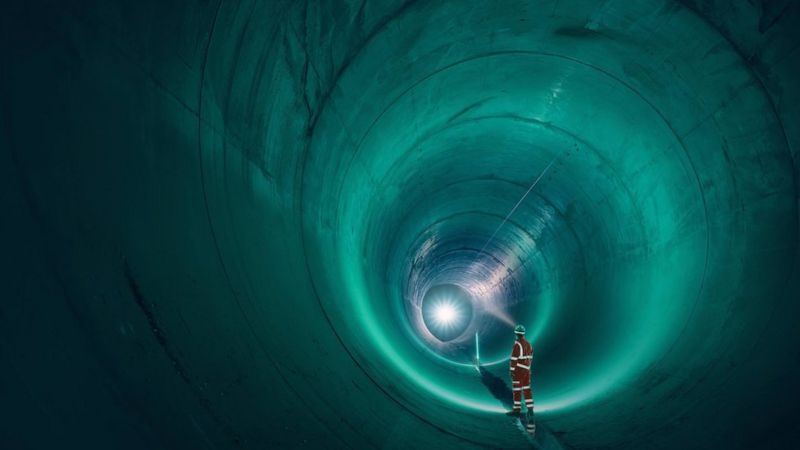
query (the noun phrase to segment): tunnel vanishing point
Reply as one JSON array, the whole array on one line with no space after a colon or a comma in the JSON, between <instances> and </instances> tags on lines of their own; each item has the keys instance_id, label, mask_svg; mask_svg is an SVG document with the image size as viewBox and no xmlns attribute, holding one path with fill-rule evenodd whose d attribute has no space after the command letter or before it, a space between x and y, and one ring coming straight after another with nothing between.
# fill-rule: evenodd
<instances>
[{"instance_id":1,"label":"tunnel vanishing point","mask_svg":"<svg viewBox=\"0 0 800 450\"><path fill-rule=\"evenodd\" d=\"M798 238L798 150L800 146L800 4L790 0L581 0L71 1L9 1L0 14L0 156L2 160L3 288L0 297L0 448L5 449L522 449L791 449L800 447L800 274ZM535 349L532 374L537 432L533 437L505 413L511 400L507 366L516 322L524 324Z\"/></svg>"}]
</instances>

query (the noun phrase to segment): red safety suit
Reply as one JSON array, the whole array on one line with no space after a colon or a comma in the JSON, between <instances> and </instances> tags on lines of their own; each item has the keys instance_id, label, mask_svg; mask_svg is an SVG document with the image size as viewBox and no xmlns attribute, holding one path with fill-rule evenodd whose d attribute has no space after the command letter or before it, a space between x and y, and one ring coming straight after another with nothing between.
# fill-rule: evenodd
<instances>
[{"instance_id":1,"label":"red safety suit","mask_svg":"<svg viewBox=\"0 0 800 450\"><path fill-rule=\"evenodd\" d=\"M513 410L518 413L521 409L521 395L524 394L526 398L525 400L528 411L533 411L533 400L530 385L530 373L533 351L531 344L523 336L519 335L514 344L510 360L510 368L512 381L513 399Z\"/></svg>"}]
</instances>

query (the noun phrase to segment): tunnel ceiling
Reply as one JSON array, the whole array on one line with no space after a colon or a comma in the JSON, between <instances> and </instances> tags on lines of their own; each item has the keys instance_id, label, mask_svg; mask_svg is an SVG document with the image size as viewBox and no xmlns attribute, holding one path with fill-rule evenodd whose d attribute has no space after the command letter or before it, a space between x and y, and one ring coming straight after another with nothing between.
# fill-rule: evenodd
<instances>
[{"instance_id":1,"label":"tunnel ceiling","mask_svg":"<svg viewBox=\"0 0 800 450\"><path fill-rule=\"evenodd\" d=\"M572 448L576 449L783 448L797 439L799 305L797 151L800 144L799 8L790 1L422 1L216 2L176 5L111 2L19 2L3 17L2 134L9 293L0 306L0 409L8 428L0 431L0 448L47 448L66 442L89 448ZM511 329L524 323L535 351L532 375L539 435L530 440L503 413Z\"/></svg>"}]
</instances>

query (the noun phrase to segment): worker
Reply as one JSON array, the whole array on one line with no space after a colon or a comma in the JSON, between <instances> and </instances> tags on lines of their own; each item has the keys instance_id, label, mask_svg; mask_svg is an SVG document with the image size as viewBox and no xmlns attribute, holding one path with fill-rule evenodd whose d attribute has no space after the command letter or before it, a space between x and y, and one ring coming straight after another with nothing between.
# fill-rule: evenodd
<instances>
[{"instance_id":1,"label":"worker","mask_svg":"<svg viewBox=\"0 0 800 450\"><path fill-rule=\"evenodd\" d=\"M533 349L531 345L525 338L525 327L521 325L517 325L514 330L516 338L514 343L510 360L510 373L512 382L513 398L513 410L508 414L516 416L521 413L521 398L524 394L528 420L528 431L533 431L533 402L530 384L530 373L532 361Z\"/></svg>"}]
</instances>

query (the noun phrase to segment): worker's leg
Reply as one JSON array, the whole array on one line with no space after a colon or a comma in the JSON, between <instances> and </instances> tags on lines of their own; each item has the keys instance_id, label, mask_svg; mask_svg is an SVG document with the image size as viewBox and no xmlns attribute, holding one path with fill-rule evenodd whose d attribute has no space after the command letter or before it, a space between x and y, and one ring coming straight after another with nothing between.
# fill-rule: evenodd
<instances>
[{"instance_id":1,"label":"worker's leg","mask_svg":"<svg viewBox=\"0 0 800 450\"><path fill-rule=\"evenodd\" d=\"M532 393L530 385L530 375L529 371L527 375L521 383L522 391L524 396L526 405L527 412L526 425L526 429L529 433L534 434L535 432L535 424L533 414L533 402Z\"/></svg>"},{"instance_id":2,"label":"worker's leg","mask_svg":"<svg viewBox=\"0 0 800 450\"><path fill-rule=\"evenodd\" d=\"M525 398L525 402L527 410L532 412L534 407L531 388L530 385L530 381L529 376L524 382L522 386L522 392Z\"/></svg>"},{"instance_id":3,"label":"worker's leg","mask_svg":"<svg viewBox=\"0 0 800 450\"><path fill-rule=\"evenodd\" d=\"M521 384L521 380L517 379L512 379L513 403L513 412L520 412L521 408L521 393L522 389Z\"/></svg>"}]
</instances>

